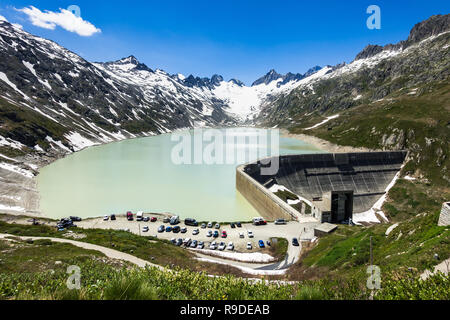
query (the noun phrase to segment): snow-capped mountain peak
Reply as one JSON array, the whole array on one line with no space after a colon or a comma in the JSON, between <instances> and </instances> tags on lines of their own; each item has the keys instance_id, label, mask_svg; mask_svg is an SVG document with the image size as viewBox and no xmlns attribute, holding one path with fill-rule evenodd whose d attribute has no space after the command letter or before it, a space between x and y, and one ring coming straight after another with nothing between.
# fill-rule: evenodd
<instances>
[{"instance_id":1,"label":"snow-capped mountain peak","mask_svg":"<svg viewBox=\"0 0 450 320\"><path fill-rule=\"evenodd\" d=\"M273 69L272 68L269 72L262 77L258 79L252 83L252 86L256 86L262 84L268 85L271 82L279 79L283 77L283 76L279 74Z\"/></svg>"}]
</instances>

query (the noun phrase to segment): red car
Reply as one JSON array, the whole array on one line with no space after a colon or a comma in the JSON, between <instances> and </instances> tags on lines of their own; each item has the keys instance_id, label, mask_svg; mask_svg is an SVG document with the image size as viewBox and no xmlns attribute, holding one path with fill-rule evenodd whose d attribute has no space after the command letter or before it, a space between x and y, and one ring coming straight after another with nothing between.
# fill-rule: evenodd
<instances>
[{"instance_id":1,"label":"red car","mask_svg":"<svg viewBox=\"0 0 450 320\"><path fill-rule=\"evenodd\" d=\"M132 212L128 211L126 215L127 216L127 220L129 221L133 220L133 216Z\"/></svg>"},{"instance_id":2,"label":"red car","mask_svg":"<svg viewBox=\"0 0 450 320\"><path fill-rule=\"evenodd\" d=\"M227 233L228 232L224 231L223 230L221 238L222 237L223 238L227 238Z\"/></svg>"},{"instance_id":3,"label":"red car","mask_svg":"<svg viewBox=\"0 0 450 320\"><path fill-rule=\"evenodd\" d=\"M157 218L156 217L152 217L150 221L152 222L156 222L157 220Z\"/></svg>"}]
</instances>

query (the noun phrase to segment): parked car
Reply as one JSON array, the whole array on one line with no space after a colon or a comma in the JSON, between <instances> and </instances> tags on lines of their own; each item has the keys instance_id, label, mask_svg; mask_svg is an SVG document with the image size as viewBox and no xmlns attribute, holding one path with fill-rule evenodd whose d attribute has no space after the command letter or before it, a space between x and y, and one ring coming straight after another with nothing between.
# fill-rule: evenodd
<instances>
[{"instance_id":1,"label":"parked car","mask_svg":"<svg viewBox=\"0 0 450 320\"><path fill-rule=\"evenodd\" d=\"M184 225L191 226L198 226L198 222L195 219L191 218L186 218L184 223L186 224Z\"/></svg>"},{"instance_id":2,"label":"parked car","mask_svg":"<svg viewBox=\"0 0 450 320\"><path fill-rule=\"evenodd\" d=\"M245 247L249 250L252 250L252 243L251 242L247 242L247 246Z\"/></svg>"},{"instance_id":3,"label":"parked car","mask_svg":"<svg viewBox=\"0 0 450 320\"><path fill-rule=\"evenodd\" d=\"M202 229L205 229L206 227L206 223L202 223L201 226Z\"/></svg>"},{"instance_id":4,"label":"parked car","mask_svg":"<svg viewBox=\"0 0 450 320\"><path fill-rule=\"evenodd\" d=\"M127 216L127 220L130 221L134 220L133 219L133 213L130 211L128 211L126 215Z\"/></svg>"},{"instance_id":5,"label":"parked car","mask_svg":"<svg viewBox=\"0 0 450 320\"><path fill-rule=\"evenodd\" d=\"M148 217L143 217L143 221L145 222L149 222L150 220L150 218Z\"/></svg>"},{"instance_id":6,"label":"parked car","mask_svg":"<svg viewBox=\"0 0 450 320\"><path fill-rule=\"evenodd\" d=\"M194 229L192 232L193 235L198 235L199 233L199 229Z\"/></svg>"},{"instance_id":7,"label":"parked car","mask_svg":"<svg viewBox=\"0 0 450 320\"><path fill-rule=\"evenodd\" d=\"M198 243L198 241L197 240L193 240L190 245L191 248L196 248Z\"/></svg>"},{"instance_id":8,"label":"parked car","mask_svg":"<svg viewBox=\"0 0 450 320\"><path fill-rule=\"evenodd\" d=\"M208 228L212 228L213 226L212 222L209 222L207 225Z\"/></svg>"},{"instance_id":9,"label":"parked car","mask_svg":"<svg viewBox=\"0 0 450 320\"><path fill-rule=\"evenodd\" d=\"M219 237L219 233L216 229L213 234L214 239L215 238Z\"/></svg>"},{"instance_id":10,"label":"parked car","mask_svg":"<svg viewBox=\"0 0 450 320\"><path fill-rule=\"evenodd\" d=\"M147 226L143 226L142 228L142 232L148 232L149 231L149 227Z\"/></svg>"},{"instance_id":11,"label":"parked car","mask_svg":"<svg viewBox=\"0 0 450 320\"><path fill-rule=\"evenodd\" d=\"M58 222L56 227L59 229L57 230L62 231L60 229L64 229L73 227L77 227L76 226L71 219L65 218L63 218Z\"/></svg>"},{"instance_id":12,"label":"parked car","mask_svg":"<svg viewBox=\"0 0 450 320\"><path fill-rule=\"evenodd\" d=\"M180 223L180 220L178 216L174 216L170 218L170 223L171 225L175 225Z\"/></svg>"},{"instance_id":13,"label":"parked car","mask_svg":"<svg viewBox=\"0 0 450 320\"><path fill-rule=\"evenodd\" d=\"M297 246L299 246L299 242L298 242L297 238L293 238L292 241L292 245Z\"/></svg>"},{"instance_id":14,"label":"parked car","mask_svg":"<svg viewBox=\"0 0 450 320\"><path fill-rule=\"evenodd\" d=\"M187 232L187 228L186 227L182 227L181 229L181 233L186 233Z\"/></svg>"},{"instance_id":15,"label":"parked car","mask_svg":"<svg viewBox=\"0 0 450 320\"><path fill-rule=\"evenodd\" d=\"M267 223L267 221L262 218L254 218L253 221L253 225L257 225L255 226L262 225L266 225Z\"/></svg>"},{"instance_id":16,"label":"parked car","mask_svg":"<svg viewBox=\"0 0 450 320\"><path fill-rule=\"evenodd\" d=\"M227 238L227 233L224 229L224 231L222 231L222 233L221 237L223 238Z\"/></svg>"},{"instance_id":17,"label":"parked car","mask_svg":"<svg viewBox=\"0 0 450 320\"><path fill-rule=\"evenodd\" d=\"M167 217L166 216L163 220L163 223L169 223L170 221L171 220Z\"/></svg>"},{"instance_id":18,"label":"parked car","mask_svg":"<svg viewBox=\"0 0 450 320\"><path fill-rule=\"evenodd\" d=\"M265 220L261 217L256 217L252 219L252 220L253 225L258 225L260 221L261 221Z\"/></svg>"},{"instance_id":19,"label":"parked car","mask_svg":"<svg viewBox=\"0 0 450 320\"><path fill-rule=\"evenodd\" d=\"M172 229L172 232L175 233L179 233L181 230L182 229L178 226L174 226Z\"/></svg>"},{"instance_id":20,"label":"parked car","mask_svg":"<svg viewBox=\"0 0 450 320\"><path fill-rule=\"evenodd\" d=\"M227 245L223 242L220 242L219 247L218 245L218 250L222 251L225 250L226 246Z\"/></svg>"},{"instance_id":21,"label":"parked car","mask_svg":"<svg viewBox=\"0 0 450 320\"><path fill-rule=\"evenodd\" d=\"M82 218L75 216L70 216L70 218L69 216L70 220L74 221L74 222L78 221L82 221Z\"/></svg>"},{"instance_id":22,"label":"parked car","mask_svg":"<svg viewBox=\"0 0 450 320\"><path fill-rule=\"evenodd\" d=\"M104 215L103 219L104 221L108 221L109 220L109 216L108 215Z\"/></svg>"},{"instance_id":23,"label":"parked car","mask_svg":"<svg viewBox=\"0 0 450 320\"><path fill-rule=\"evenodd\" d=\"M116 215L114 214L113 213L110 217L111 220L116 220ZM81 221L81 220L80 219L80 221Z\"/></svg>"},{"instance_id":24,"label":"parked car","mask_svg":"<svg viewBox=\"0 0 450 320\"><path fill-rule=\"evenodd\" d=\"M204 249L204 242L203 241L199 241L197 247L197 249Z\"/></svg>"},{"instance_id":25,"label":"parked car","mask_svg":"<svg viewBox=\"0 0 450 320\"><path fill-rule=\"evenodd\" d=\"M171 240L171 243L176 244L176 238L171 238L170 242Z\"/></svg>"},{"instance_id":26,"label":"parked car","mask_svg":"<svg viewBox=\"0 0 450 320\"><path fill-rule=\"evenodd\" d=\"M208 230L207 234L205 235L208 237L212 237L213 234L212 230Z\"/></svg>"},{"instance_id":27,"label":"parked car","mask_svg":"<svg viewBox=\"0 0 450 320\"><path fill-rule=\"evenodd\" d=\"M153 217L149 220L152 222L156 222L157 220L157 218L155 217Z\"/></svg>"},{"instance_id":28,"label":"parked car","mask_svg":"<svg viewBox=\"0 0 450 320\"><path fill-rule=\"evenodd\" d=\"M253 232L251 230L247 230L249 231L246 233L248 233L248 237L251 238L255 237L254 236Z\"/></svg>"},{"instance_id":29,"label":"parked car","mask_svg":"<svg viewBox=\"0 0 450 320\"><path fill-rule=\"evenodd\" d=\"M167 232L171 232L173 228L174 227L168 226L167 226L165 230Z\"/></svg>"},{"instance_id":30,"label":"parked car","mask_svg":"<svg viewBox=\"0 0 450 320\"><path fill-rule=\"evenodd\" d=\"M180 238L178 238L176 242L177 247L178 246L181 246L183 242L184 241Z\"/></svg>"},{"instance_id":31,"label":"parked car","mask_svg":"<svg viewBox=\"0 0 450 320\"><path fill-rule=\"evenodd\" d=\"M241 222L236 222L236 226L240 228L241 226L242 228Z\"/></svg>"},{"instance_id":32,"label":"parked car","mask_svg":"<svg viewBox=\"0 0 450 320\"><path fill-rule=\"evenodd\" d=\"M214 241L210 244L209 249L214 250L216 250L217 246L217 243Z\"/></svg>"},{"instance_id":33,"label":"parked car","mask_svg":"<svg viewBox=\"0 0 450 320\"><path fill-rule=\"evenodd\" d=\"M244 238L244 233L243 232L239 232L239 236L240 238Z\"/></svg>"},{"instance_id":34,"label":"parked car","mask_svg":"<svg viewBox=\"0 0 450 320\"><path fill-rule=\"evenodd\" d=\"M164 232L165 230L165 226L163 225L161 225L158 229L157 231L160 233Z\"/></svg>"},{"instance_id":35,"label":"parked car","mask_svg":"<svg viewBox=\"0 0 450 320\"><path fill-rule=\"evenodd\" d=\"M236 228L236 227L235 223L231 223L230 226L232 228Z\"/></svg>"},{"instance_id":36,"label":"parked car","mask_svg":"<svg viewBox=\"0 0 450 320\"><path fill-rule=\"evenodd\" d=\"M232 250L230 251L234 250L234 246L233 242L229 242L227 248L227 250Z\"/></svg>"},{"instance_id":37,"label":"parked car","mask_svg":"<svg viewBox=\"0 0 450 320\"><path fill-rule=\"evenodd\" d=\"M183 240L183 244L186 246L189 246L191 242L191 239L190 238L186 238Z\"/></svg>"},{"instance_id":38,"label":"parked car","mask_svg":"<svg viewBox=\"0 0 450 320\"><path fill-rule=\"evenodd\" d=\"M283 225L287 223L288 222L284 219L279 219L275 220L274 224L277 225Z\"/></svg>"},{"instance_id":39,"label":"parked car","mask_svg":"<svg viewBox=\"0 0 450 320\"><path fill-rule=\"evenodd\" d=\"M267 246L271 246L271 242L268 240L267 239L266 244Z\"/></svg>"},{"instance_id":40,"label":"parked car","mask_svg":"<svg viewBox=\"0 0 450 320\"><path fill-rule=\"evenodd\" d=\"M142 211L138 211L136 214L136 221L142 221L143 219L143 213Z\"/></svg>"},{"instance_id":41,"label":"parked car","mask_svg":"<svg viewBox=\"0 0 450 320\"><path fill-rule=\"evenodd\" d=\"M258 243L259 247L261 248L265 248L265 245L263 240L259 240Z\"/></svg>"},{"instance_id":42,"label":"parked car","mask_svg":"<svg viewBox=\"0 0 450 320\"><path fill-rule=\"evenodd\" d=\"M214 229L220 229L220 224L218 223L216 223L214 227L216 228Z\"/></svg>"}]
</instances>

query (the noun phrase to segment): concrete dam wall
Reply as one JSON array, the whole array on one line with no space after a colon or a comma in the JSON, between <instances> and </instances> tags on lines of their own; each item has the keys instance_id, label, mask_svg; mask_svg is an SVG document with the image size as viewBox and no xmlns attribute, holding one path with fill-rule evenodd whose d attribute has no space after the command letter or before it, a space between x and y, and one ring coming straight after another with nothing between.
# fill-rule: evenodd
<instances>
[{"instance_id":1,"label":"concrete dam wall","mask_svg":"<svg viewBox=\"0 0 450 320\"><path fill-rule=\"evenodd\" d=\"M236 174L236 188L251 204L263 217L270 220L274 220L280 218L284 218L288 220L296 220L298 215L297 211L279 198L257 181L255 180L244 171L245 165L237 167Z\"/></svg>"},{"instance_id":2,"label":"concrete dam wall","mask_svg":"<svg viewBox=\"0 0 450 320\"><path fill-rule=\"evenodd\" d=\"M353 191L353 213L368 211L384 193L386 188L401 168L407 154L406 150L381 152L342 153L314 154L280 156L270 160L279 161L279 170L273 175L261 175L261 168L270 166L259 161L240 166L237 170L236 182L237 190L267 219L299 216L298 212L267 189L274 184L283 185L294 193L308 200L315 200L320 199L328 192Z\"/></svg>"}]
</instances>

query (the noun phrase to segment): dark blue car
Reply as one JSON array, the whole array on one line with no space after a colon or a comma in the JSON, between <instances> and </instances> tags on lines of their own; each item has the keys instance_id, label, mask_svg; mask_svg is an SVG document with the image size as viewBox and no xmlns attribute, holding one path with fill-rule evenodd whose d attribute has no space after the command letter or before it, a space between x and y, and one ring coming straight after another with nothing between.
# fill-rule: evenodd
<instances>
[{"instance_id":1,"label":"dark blue car","mask_svg":"<svg viewBox=\"0 0 450 320\"><path fill-rule=\"evenodd\" d=\"M260 248L264 248L265 246L264 241L263 240L259 240L258 243L258 244Z\"/></svg>"},{"instance_id":2,"label":"dark blue car","mask_svg":"<svg viewBox=\"0 0 450 320\"><path fill-rule=\"evenodd\" d=\"M292 241L292 245L296 246L300 246L299 245L297 238L293 238Z\"/></svg>"},{"instance_id":3,"label":"dark blue car","mask_svg":"<svg viewBox=\"0 0 450 320\"><path fill-rule=\"evenodd\" d=\"M167 232L171 232L173 228L171 226L167 226L165 230Z\"/></svg>"}]
</instances>

